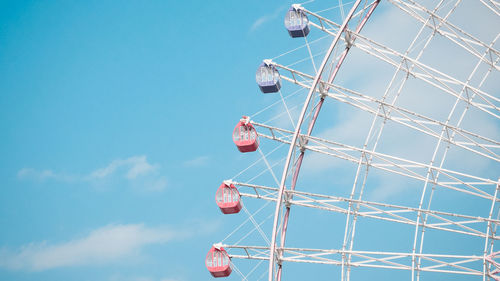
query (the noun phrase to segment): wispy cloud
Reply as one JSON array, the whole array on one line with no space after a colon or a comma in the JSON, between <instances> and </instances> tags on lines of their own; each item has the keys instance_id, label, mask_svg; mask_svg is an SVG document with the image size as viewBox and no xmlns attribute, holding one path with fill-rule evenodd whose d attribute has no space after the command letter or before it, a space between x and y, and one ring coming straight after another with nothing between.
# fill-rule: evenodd
<instances>
[{"instance_id":1,"label":"wispy cloud","mask_svg":"<svg viewBox=\"0 0 500 281\"><path fill-rule=\"evenodd\" d=\"M61 174L63 173L57 173L49 169L43 170L38 170L30 168L24 168L20 170L19 170L17 174L18 178L21 179L28 179L38 181L52 180L63 181L71 181L75 180L75 177L71 175Z\"/></svg>"},{"instance_id":2,"label":"wispy cloud","mask_svg":"<svg viewBox=\"0 0 500 281\"><path fill-rule=\"evenodd\" d=\"M0 267L13 270L22 270L41 271L56 268L73 266L92 265L101 265L115 262L138 255L144 247L154 244L164 244L182 235L184 231L174 230L164 227L151 228L140 224L127 224L125 225L109 225L94 230L84 237L57 244L49 244L45 242L28 244L15 251L11 251L4 249L0 251Z\"/></svg>"},{"instance_id":3,"label":"wispy cloud","mask_svg":"<svg viewBox=\"0 0 500 281\"><path fill-rule=\"evenodd\" d=\"M89 179L99 179L107 177L113 174L122 168L126 170L125 177L129 179L134 179L139 176L148 174L158 169L158 165L153 165L147 162L146 156L135 156L125 159L118 159L111 162L110 164L103 168L96 170L89 175Z\"/></svg>"},{"instance_id":4,"label":"wispy cloud","mask_svg":"<svg viewBox=\"0 0 500 281\"><path fill-rule=\"evenodd\" d=\"M185 279L173 278L158 278L143 276L132 276L120 274L115 274L109 278L109 281L181 281Z\"/></svg>"},{"instance_id":5,"label":"wispy cloud","mask_svg":"<svg viewBox=\"0 0 500 281\"><path fill-rule=\"evenodd\" d=\"M265 15L255 20L251 27L249 31L252 32L256 30L267 22L272 20L276 18L282 14L282 12L286 7L287 6L282 6L277 9L271 14Z\"/></svg>"},{"instance_id":6,"label":"wispy cloud","mask_svg":"<svg viewBox=\"0 0 500 281\"><path fill-rule=\"evenodd\" d=\"M147 190L154 191L161 191L165 189L167 187L168 183L166 177L159 177L155 179L147 186Z\"/></svg>"},{"instance_id":7,"label":"wispy cloud","mask_svg":"<svg viewBox=\"0 0 500 281\"><path fill-rule=\"evenodd\" d=\"M160 191L166 188L167 184L167 179L159 173L160 168L160 164L153 164L148 161L146 156L143 155L139 156L135 156L124 159L115 159L103 168L99 168L87 174L82 175L59 173L49 169L39 170L31 168L24 168L18 171L17 175L19 179L24 180L46 181L51 180L61 182L98 182L109 178L116 177L125 179L137 185L142 185L143 189L153 191Z\"/></svg>"},{"instance_id":8,"label":"wispy cloud","mask_svg":"<svg viewBox=\"0 0 500 281\"><path fill-rule=\"evenodd\" d=\"M201 156L193 159L188 160L183 163L184 166L189 167L195 167L202 166L206 165L209 161L210 158L207 156Z\"/></svg>"}]
</instances>

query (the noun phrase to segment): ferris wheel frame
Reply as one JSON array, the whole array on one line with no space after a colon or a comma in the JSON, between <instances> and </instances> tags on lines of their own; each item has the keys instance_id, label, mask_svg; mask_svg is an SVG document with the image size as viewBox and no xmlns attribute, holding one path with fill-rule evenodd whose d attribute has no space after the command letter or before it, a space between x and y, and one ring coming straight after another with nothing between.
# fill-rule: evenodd
<instances>
[{"instance_id":1,"label":"ferris wheel frame","mask_svg":"<svg viewBox=\"0 0 500 281\"><path fill-rule=\"evenodd\" d=\"M497 201L500 181L476 176L443 168L448 149L444 152L440 162L437 156L439 147L444 143L452 144L493 161L500 162L500 156L493 151L500 148L500 141L459 128L468 107L463 112L457 125L450 124L450 117L457 109L458 102L467 102L470 106L500 120L500 99L468 83L450 76L419 61L421 54L435 34L441 35L479 59L469 78L473 76L481 62L491 67L480 82L481 86L491 71L499 69L500 52L492 48L500 34L488 45L447 21L449 14L443 17L411 0L387 0L423 24L421 29L408 49L412 46L425 28L432 28L434 32L415 59L365 37L360 32L380 2L376 0L371 2L358 11L362 0L356 0L341 26L302 7L302 11L320 23L309 21L309 25L329 34L335 36L315 76L309 75L271 61L272 66L290 73L290 77L281 74L281 79L309 89L294 132L251 121L250 124L270 131L270 136L260 132L258 136L290 145L278 188L237 182L230 184L252 188L256 194L240 192L241 197L252 197L276 202L270 247L252 246L220 245L227 249L244 249L247 256L230 254L231 258L255 259L269 262L268 281L281 280L282 262L305 262L338 265L342 267L341 280L349 280L351 266L360 266L409 270L413 280L420 280L420 272L438 272L480 276L499 281L500 265L495 259L500 253L493 250L494 241L500 239L496 234L496 227L500 224ZM333 82L347 54L353 46L393 66L397 72L402 71L455 97L456 101L447 120L443 122L396 105L395 101L401 92L401 85L393 102L386 101L389 88L393 85L396 75L391 80L383 98L379 99L335 85ZM284 247L291 204L347 214L342 250L333 250ZM350 197L339 197L295 191L295 186L304 154L308 150L331 155L357 163L358 168ZM374 117L363 149L311 136L317 118L326 97L332 98L371 113ZM352 250L357 216L366 216L415 226L412 253L391 252L359 251ZM420 163L380 153L375 151L385 123L377 133L374 128L378 118L392 121L436 138L437 142L430 164ZM360 178L367 173L369 166L423 181L424 185L418 208L367 201L361 198L366 181ZM484 255L454 255L426 254L422 253L425 227L485 238ZM428 194L429 185L439 186L490 200L491 207L487 218L430 210L434 189ZM500 17L500 5L492 0L481 0L482 4ZM345 42L344 51L336 58L330 58L340 40ZM348 24L355 15L361 19L355 30L348 29ZM336 64L325 82L321 79L328 64ZM485 231L481 232L466 226L472 223L484 224ZM263 196L256 191L263 190L277 192L276 198ZM311 117L305 134L301 133L304 121L308 113ZM332 200L347 203L349 207L343 209L331 204ZM479 262L483 264L482 272L466 264ZM441 220L441 224L426 224L429 217ZM312 97L319 94L319 102L310 109ZM361 183L359 198L354 198L359 179ZM406 264L396 261L408 257L412 263ZM416 219L411 219L399 213L416 214ZM462 91L456 92L450 84L462 86ZM456 135L466 138L467 142L454 140ZM275 132L286 134L292 138L280 138ZM372 159L379 159L386 164L373 164ZM370 148L368 142L372 135L376 137ZM325 25L336 26L337 32L333 32ZM426 170L425 176L417 173L415 169ZM373 212L360 212L361 207L369 208ZM310 85L300 81L297 77L311 81ZM441 127L441 131L430 129L430 125ZM286 187L287 179L291 176L290 189ZM423 260L434 264L422 266ZM439 177L447 177L449 181L440 181ZM294 196L302 198L303 202L293 199ZM353 262L352 256L363 259ZM484 53L479 52L476 48L485 48ZM443 4L443 0L437 4L436 9ZM476 186L489 187L487 191ZM355 152L361 156L357 157L349 152ZM309 142L321 145L314 147ZM473 101L477 96L481 101ZM491 195L491 186L495 190ZM298 153L297 160L292 161ZM284 207L284 215L280 215Z\"/></svg>"}]
</instances>

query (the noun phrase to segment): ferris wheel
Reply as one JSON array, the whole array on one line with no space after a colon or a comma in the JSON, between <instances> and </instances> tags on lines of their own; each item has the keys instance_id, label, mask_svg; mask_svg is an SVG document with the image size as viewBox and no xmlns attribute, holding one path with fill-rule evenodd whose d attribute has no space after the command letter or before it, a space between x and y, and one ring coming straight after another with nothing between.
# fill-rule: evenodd
<instances>
[{"instance_id":1,"label":"ferris wheel","mask_svg":"<svg viewBox=\"0 0 500 281\"><path fill-rule=\"evenodd\" d=\"M237 120L232 137L246 165L242 171L222 182L216 192L215 200L222 213L228 215L227 236L213 244L206 257L205 264L212 276L245 280L500 280L500 248L494 243L498 240L500 172L500 45L500 2L493 0L462 1L458 0L423 1L407 0L358 0L350 2L340 0L334 7L315 2L291 6L285 15L285 27L295 48L271 59L264 59L257 69L256 81L262 97L269 105L253 114Z\"/></svg>"}]
</instances>

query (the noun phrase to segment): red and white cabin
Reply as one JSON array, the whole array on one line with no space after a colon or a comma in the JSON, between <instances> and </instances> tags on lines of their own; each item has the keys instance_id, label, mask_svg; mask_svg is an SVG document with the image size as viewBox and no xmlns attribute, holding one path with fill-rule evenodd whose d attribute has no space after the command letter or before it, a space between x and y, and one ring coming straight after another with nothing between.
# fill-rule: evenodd
<instances>
[{"instance_id":1,"label":"red and white cabin","mask_svg":"<svg viewBox=\"0 0 500 281\"><path fill-rule=\"evenodd\" d=\"M259 143L257 132L250 122L249 117L244 116L238 123L234 129L233 134L233 140L237 147L239 151L244 153L247 152L252 152L257 150Z\"/></svg>"},{"instance_id":2,"label":"red and white cabin","mask_svg":"<svg viewBox=\"0 0 500 281\"><path fill-rule=\"evenodd\" d=\"M213 246L209 251L206 258L206 266L209 271L213 277L226 277L230 275L232 271L230 264L230 259L226 251L221 247L217 247Z\"/></svg>"},{"instance_id":3,"label":"red and white cabin","mask_svg":"<svg viewBox=\"0 0 500 281\"><path fill-rule=\"evenodd\" d=\"M240 196L238 189L231 183L224 181L218 189L216 193L216 202L223 214L231 214L238 213L242 208Z\"/></svg>"}]
</instances>

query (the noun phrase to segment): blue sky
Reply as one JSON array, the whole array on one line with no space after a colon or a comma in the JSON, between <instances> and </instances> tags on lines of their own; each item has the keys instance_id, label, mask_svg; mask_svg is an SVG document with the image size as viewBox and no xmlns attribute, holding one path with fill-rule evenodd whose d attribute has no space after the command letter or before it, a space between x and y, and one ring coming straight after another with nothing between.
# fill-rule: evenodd
<instances>
[{"instance_id":1,"label":"blue sky","mask_svg":"<svg viewBox=\"0 0 500 281\"><path fill-rule=\"evenodd\" d=\"M247 109L260 103L254 79L255 68L271 49L278 50L276 33L287 39L280 14L254 25L262 15L285 9L289 4L264 1L248 4L231 1L121 1L0 1L0 128L2 132L0 170L2 194L0 201L0 241L1 257L0 280L199 280L209 277L204 265L204 257L211 244L226 232L216 235L222 217L213 200L216 189L225 176L236 172L235 161L242 161L230 138L234 124ZM27 248L30 254L53 250L65 260L64 247L84 247L88 241L121 229L131 235L154 237L125 240L123 248L100 260L82 250L78 259L68 264L56 262L41 265L39 260L10 262L11 257Z\"/></svg>"},{"instance_id":2,"label":"blue sky","mask_svg":"<svg viewBox=\"0 0 500 281\"><path fill-rule=\"evenodd\" d=\"M291 40L283 26L283 17L292 1L178 1L0 1L0 145L0 280L115 280L172 281L205 280L210 278L204 266L204 258L212 243L220 241L242 221L241 216L222 216L214 201L215 192L221 181L232 177L258 158L257 154L241 155L231 141L232 129L242 115L254 113L280 99L260 94L254 79L255 71L262 59L276 56L304 43ZM335 162L330 166L321 166L322 160L311 158L301 183L351 185L353 167ZM342 131L340 138L359 141L357 130L342 130L341 121L351 113L331 104L326 106L323 122L318 124L318 131L328 136L333 123L333 136ZM324 241L342 234L327 226L330 218L306 212L297 214L297 219L312 228L318 226L307 216L314 215L322 225L317 233ZM361 88L377 88L374 78L355 79L350 69L338 78L347 85ZM370 124L367 117L348 119L355 124ZM383 227L367 224L368 228L384 237ZM389 181L385 177L373 177L373 186ZM485 165L485 174L494 178L494 166ZM404 196L394 196L388 199L398 202L412 201ZM271 175L265 175L260 182L273 186ZM313 52L324 49L328 41L319 41ZM330 277L331 271L318 271L318 279ZM310 3L312 11L332 6ZM374 20L379 22L386 15L384 6ZM374 245L369 237L360 239L360 245ZM263 120L284 110L278 108L264 115ZM298 227L289 239L307 233ZM328 16L338 22L340 17L337 9ZM374 35L384 39L384 33L367 28ZM296 60L297 56L282 58L284 63ZM268 153L272 148L263 141L263 150ZM284 93L292 93L292 87L284 86ZM256 211L260 203L246 205ZM498 83L486 85L491 89L498 89ZM312 64L303 66L304 71L312 70ZM300 104L300 99L290 98L291 103ZM360 60L354 59L348 62L358 66ZM338 247L336 241L324 247ZM416 189L410 189L409 194L417 194ZM295 278L302 278L297 268ZM371 194L375 199L377 194L374 188ZM389 184L388 192L396 192ZM278 164L275 172L282 172ZM277 156L269 161L278 162ZM395 146L405 151L409 148Z\"/></svg>"}]
</instances>

